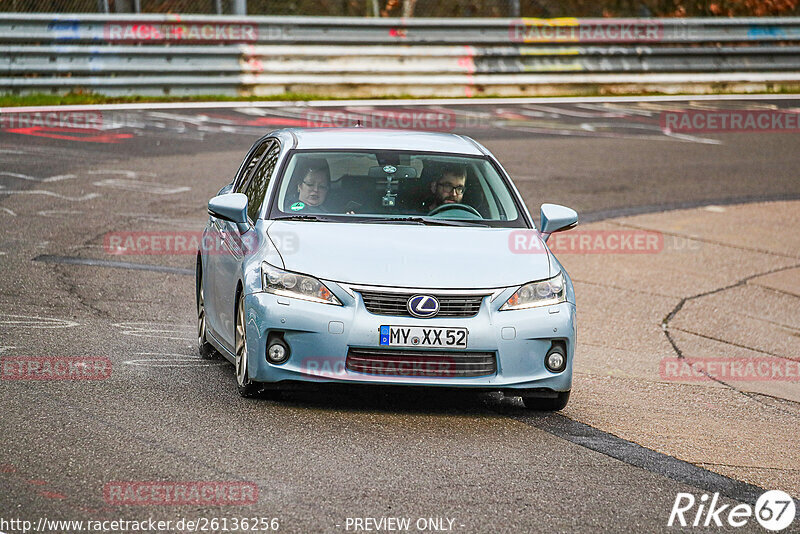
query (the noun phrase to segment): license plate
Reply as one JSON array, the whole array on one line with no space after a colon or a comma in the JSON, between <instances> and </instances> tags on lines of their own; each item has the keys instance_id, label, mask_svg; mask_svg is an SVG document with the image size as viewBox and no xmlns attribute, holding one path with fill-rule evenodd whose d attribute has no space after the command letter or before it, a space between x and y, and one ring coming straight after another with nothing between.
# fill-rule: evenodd
<instances>
[{"instance_id":1,"label":"license plate","mask_svg":"<svg viewBox=\"0 0 800 534\"><path fill-rule=\"evenodd\" d=\"M397 326L380 326L380 345L384 346L405 347L457 348L463 349L467 347L468 328L419 327Z\"/></svg>"}]
</instances>

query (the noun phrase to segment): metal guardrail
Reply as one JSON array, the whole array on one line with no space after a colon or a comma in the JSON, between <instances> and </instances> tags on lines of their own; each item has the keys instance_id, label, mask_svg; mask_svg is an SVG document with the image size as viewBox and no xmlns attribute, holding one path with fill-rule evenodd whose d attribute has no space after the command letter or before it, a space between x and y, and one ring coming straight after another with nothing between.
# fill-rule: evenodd
<instances>
[{"instance_id":1,"label":"metal guardrail","mask_svg":"<svg viewBox=\"0 0 800 534\"><path fill-rule=\"evenodd\" d=\"M378 19L279 17L230 17L142 15L129 16L0 14L0 92L65 91L76 88L112 94L277 94L287 91L346 96L405 94L433 96L486 94L539 94L569 86L612 85L683 88L693 84L800 85L800 18L698 19Z\"/></svg>"},{"instance_id":2,"label":"metal guardrail","mask_svg":"<svg viewBox=\"0 0 800 534\"><path fill-rule=\"evenodd\" d=\"M568 43L653 43L776 42L800 39L800 18L606 19L402 19L323 17L246 17L187 15L155 15L113 16L89 14L70 15L22 14L0 14L0 40L7 42L137 42L142 43L193 42L308 43L398 44L403 43L452 44L503 44L511 42Z\"/></svg>"}]
</instances>

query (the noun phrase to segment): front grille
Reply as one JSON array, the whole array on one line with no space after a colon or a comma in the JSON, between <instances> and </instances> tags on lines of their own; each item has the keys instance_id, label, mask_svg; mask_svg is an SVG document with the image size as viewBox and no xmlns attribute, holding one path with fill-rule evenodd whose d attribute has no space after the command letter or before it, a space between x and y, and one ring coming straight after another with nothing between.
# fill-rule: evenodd
<instances>
[{"instance_id":1,"label":"front grille","mask_svg":"<svg viewBox=\"0 0 800 534\"><path fill-rule=\"evenodd\" d=\"M496 374L496 358L494 352L463 352L377 349L359 348L349 348L346 360L346 368L351 371L373 375L390 376L455 377L475 377Z\"/></svg>"},{"instance_id":2,"label":"front grille","mask_svg":"<svg viewBox=\"0 0 800 534\"><path fill-rule=\"evenodd\" d=\"M417 294L429 294L424 292L410 293L399 293L360 291L366 308L372 314L410 317L407 307L408 299ZM440 302L440 310L435 317L471 317L478 314L484 295L438 295L431 293Z\"/></svg>"}]
</instances>

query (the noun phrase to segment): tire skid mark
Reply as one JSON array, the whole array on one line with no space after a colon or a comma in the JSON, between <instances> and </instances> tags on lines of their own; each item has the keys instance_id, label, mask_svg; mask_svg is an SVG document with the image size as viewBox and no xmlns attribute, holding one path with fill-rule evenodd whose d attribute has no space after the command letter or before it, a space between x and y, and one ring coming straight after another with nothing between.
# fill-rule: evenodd
<instances>
[{"instance_id":1,"label":"tire skid mark","mask_svg":"<svg viewBox=\"0 0 800 534\"><path fill-rule=\"evenodd\" d=\"M559 414L512 416L516 420L532 426L575 444L606 455L625 463L665 477L677 482L710 492L718 492L722 495L743 503L755 504L756 500L765 490L761 487L733 479L671 456L650 449Z\"/></svg>"}]
</instances>

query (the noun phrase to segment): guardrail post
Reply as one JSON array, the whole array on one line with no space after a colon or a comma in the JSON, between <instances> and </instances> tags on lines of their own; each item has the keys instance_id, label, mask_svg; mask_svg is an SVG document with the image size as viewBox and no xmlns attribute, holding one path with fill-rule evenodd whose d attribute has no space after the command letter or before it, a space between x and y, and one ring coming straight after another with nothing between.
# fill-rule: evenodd
<instances>
[{"instance_id":1,"label":"guardrail post","mask_svg":"<svg viewBox=\"0 0 800 534\"><path fill-rule=\"evenodd\" d=\"M102 13L106 13L106 14L110 13L109 4L108 0L98 0L98 11Z\"/></svg>"},{"instance_id":2,"label":"guardrail post","mask_svg":"<svg viewBox=\"0 0 800 534\"><path fill-rule=\"evenodd\" d=\"M120 13L129 13L133 12L133 4L132 0L115 0L114 4L115 12Z\"/></svg>"},{"instance_id":3,"label":"guardrail post","mask_svg":"<svg viewBox=\"0 0 800 534\"><path fill-rule=\"evenodd\" d=\"M519 0L508 0L509 8L509 18L520 18L520 4Z\"/></svg>"},{"instance_id":4,"label":"guardrail post","mask_svg":"<svg viewBox=\"0 0 800 534\"><path fill-rule=\"evenodd\" d=\"M247 15L247 0L233 0L232 5L233 14L238 15Z\"/></svg>"}]
</instances>

